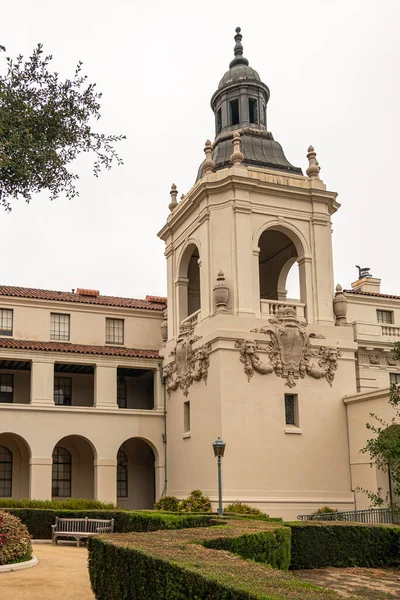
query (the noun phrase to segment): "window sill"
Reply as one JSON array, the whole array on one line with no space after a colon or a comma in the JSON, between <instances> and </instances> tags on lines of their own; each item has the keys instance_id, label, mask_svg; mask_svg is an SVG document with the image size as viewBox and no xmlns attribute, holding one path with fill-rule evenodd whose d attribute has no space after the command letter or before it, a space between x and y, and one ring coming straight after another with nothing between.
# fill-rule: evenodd
<instances>
[{"instance_id":1,"label":"window sill","mask_svg":"<svg viewBox=\"0 0 400 600\"><path fill-rule=\"evenodd\" d=\"M298 427L294 426L289 426L284 428L284 430L286 434L302 434L302 430Z\"/></svg>"},{"instance_id":2,"label":"window sill","mask_svg":"<svg viewBox=\"0 0 400 600\"><path fill-rule=\"evenodd\" d=\"M191 432L187 432L183 434L182 437L183 439L187 439L191 437Z\"/></svg>"}]
</instances>

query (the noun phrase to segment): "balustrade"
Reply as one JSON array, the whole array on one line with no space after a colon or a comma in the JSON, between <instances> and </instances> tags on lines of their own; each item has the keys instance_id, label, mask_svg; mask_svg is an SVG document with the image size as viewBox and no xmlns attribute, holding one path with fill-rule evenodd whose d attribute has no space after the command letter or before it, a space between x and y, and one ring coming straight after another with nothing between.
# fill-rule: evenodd
<instances>
[{"instance_id":1,"label":"balustrade","mask_svg":"<svg viewBox=\"0 0 400 600\"><path fill-rule=\"evenodd\" d=\"M382 325L382 336L400 338L400 327L389 325Z\"/></svg>"},{"instance_id":2,"label":"balustrade","mask_svg":"<svg viewBox=\"0 0 400 600\"><path fill-rule=\"evenodd\" d=\"M261 299L261 311L262 315L270 315L275 316L280 308L285 308L289 307L294 309L299 320L305 320L305 304L300 302L292 301L281 301L275 300Z\"/></svg>"}]
</instances>

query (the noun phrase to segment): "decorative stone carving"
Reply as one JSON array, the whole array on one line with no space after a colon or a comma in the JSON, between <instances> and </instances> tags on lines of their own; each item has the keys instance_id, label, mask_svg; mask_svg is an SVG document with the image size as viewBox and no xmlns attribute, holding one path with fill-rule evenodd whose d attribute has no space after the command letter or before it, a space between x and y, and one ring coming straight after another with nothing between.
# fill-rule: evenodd
<instances>
[{"instance_id":1,"label":"decorative stone carving","mask_svg":"<svg viewBox=\"0 0 400 600\"><path fill-rule=\"evenodd\" d=\"M336 325L340 326L347 323L346 317L348 308L348 301L346 297L343 292L342 286L339 283L336 287L336 292L335 296L333 300L333 309L336 319Z\"/></svg>"},{"instance_id":2,"label":"decorative stone carving","mask_svg":"<svg viewBox=\"0 0 400 600\"><path fill-rule=\"evenodd\" d=\"M244 159L244 154L242 153L240 148L241 144L240 138L240 134L237 130L233 134L233 145L234 147L232 155L231 154L230 159L233 165L236 165L234 164L240 165Z\"/></svg>"},{"instance_id":3,"label":"decorative stone carving","mask_svg":"<svg viewBox=\"0 0 400 600\"><path fill-rule=\"evenodd\" d=\"M222 311L227 310L227 304L229 296L229 288L226 283L224 273L221 269L218 273L217 280L213 290L216 307L217 310Z\"/></svg>"},{"instance_id":4,"label":"decorative stone carving","mask_svg":"<svg viewBox=\"0 0 400 600\"><path fill-rule=\"evenodd\" d=\"M210 140L206 140L204 150L206 158L203 166L205 174L206 173L211 173L215 167L215 163L212 158L212 145Z\"/></svg>"},{"instance_id":5,"label":"decorative stone carving","mask_svg":"<svg viewBox=\"0 0 400 600\"><path fill-rule=\"evenodd\" d=\"M283 307L278 310L277 317L269 320L270 325L259 329L251 330L253 332L265 334L270 336L270 341L260 343L253 340L237 340L235 345L240 351L240 360L244 365L244 369L249 381L255 372L262 374L267 374L275 371L276 375L287 380L286 384L291 388L296 385L296 379L304 378L306 374L316 379L325 378L331 387L338 366L337 361L341 354L337 348L324 346L317 349L312 348L310 344L310 338L324 339L322 335L308 332L307 327L298 321L295 310L290 307ZM266 360L262 360L259 354L260 350L266 354Z\"/></svg>"},{"instance_id":6,"label":"decorative stone carving","mask_svg":"<svg viewBox=\"0 0 400 600\"><path fill-rule=\"evenodd\" d=\"M369 355L369 363L372 365L379 365L380 363L380 358L378 354L373 354Z\"/></svg>"},{"instance_id":7,"label":"decorative stone carving","mask_svg":"<svg viewBox=\"0 0 400 600\"><path fill-rule=\"evenodd\" d=\"M316 158L316 153L313 146L311 144L308 148L308 150L307 157L309 161L309 166L306 171L306 174L312 179L314 178L319 179L320 166Z\"/></svg>"},{"instance_id":8,"label":"decorative stone carving","mask_svg":"<svg viewBox=\"0 0 400 600\"><path fill-rule=\"evenodd\" d=\"M169 205L169 209L171 212L175 209L178 204L177 199L178 189L177 191L177 186L173 183L171 186L170 194L171 196L171 201Z\"/></svg>"},{"instance_id":9,"label":"decorative stone carving","mask_svg":"<svg viewBox=\"0 0 400 600\"><path fill-rule=\"evenodd\" d=\"M395 366L397 365L397 361L395 357L392 355L388 356L387 355L386 359L388 366Z\"/></svg>"},{"instance_id":10,"label":"decorative stone carving","mask_svg":"<svg viewBox=\"0 0 400 600\"><path fill-rule=\"evenodd\" d=\"M190 387L194 381L204 380L205 384L207 383L208 370L209 366L209 355L211 351L211 345L207 343L193 350L193 344L202 338L194 334L194 326L190 324L183 327L179 335L175 349L169 355L174 357L174 361L166 365L163 370L163 374L166 380L166 388L169 394L179 388L183 390L184 396L188 395Z\"/></svg>"},{"instance_id":11,"label":"decorative stone carving","mask_svg":"<svg viewBox=\"0 0 400 600\"><path fill-rule=\"evenodd\" d=\"M162 339L165 345L168 339L168 312L166 308L164 312L164 317L160 327Z\"/></svg>"}]
</instances>

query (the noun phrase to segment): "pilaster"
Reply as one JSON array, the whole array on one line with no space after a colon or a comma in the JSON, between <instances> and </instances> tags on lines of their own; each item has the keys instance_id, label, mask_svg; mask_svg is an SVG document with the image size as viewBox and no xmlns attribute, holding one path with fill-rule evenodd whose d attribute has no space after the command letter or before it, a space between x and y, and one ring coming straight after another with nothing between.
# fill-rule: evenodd
<instances>
[{"instance_id":1,"label":"pilaster","mask_svg":"<svg viewBox=\"0 0 400 600\"><path fill-rule=\"evenodd\" d=\"M97 408L118 408L117 399L117 367L113 364L97 364L95 370L94 393L94 406Z\"/></svg>"},{"instance_id":2,"label":"pilaster","mask_svg":"<svg viewBox=\"0 0 400 600\"><path fill-rule=\"evenodd\" d=\"M31 457L29 462L30 466L30 473L29 496L30 499L41 500L52 500L52 458L47 457L45 458Z\"/></svg>"},{"instance_id":3,"label":"pilaster","mask_svg":"<svg viewBox=\"0 0 400 600\"><path fill-rule=\"evenodd\" d=\"M94 477L95 499L102 502L107 503L117 504L117 490L116 486L117 478L117 459L94 459Z\"/></svg>"},{"instance_id":4,"label":"pilaster","mask_svg":"<svg viewBox=\"0 0 400 600\"><path fill-rule=\"evenodd\" d=\"M46 406L54 405L54 360L43 357L39 359L33 359L31 366L30 404Z\"/></svg>"}]
</instances>

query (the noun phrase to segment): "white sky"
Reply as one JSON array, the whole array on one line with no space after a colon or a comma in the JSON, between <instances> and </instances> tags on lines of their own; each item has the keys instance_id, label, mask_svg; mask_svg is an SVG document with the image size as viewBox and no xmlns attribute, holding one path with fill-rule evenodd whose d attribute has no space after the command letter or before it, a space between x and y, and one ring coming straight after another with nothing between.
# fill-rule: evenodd
<instances>
[{"instance_id":1,"label":"white sky","mask_svg":"<svg viewBox=\"0 0 400 600\"><path fill-rule=\"evenodd\" d=\"M7 2L1 8L0 44L5 45L9 56L28 55L38 42L43 43L45 52L54 55L54 67L64 77L71 77L78 59L84 62L84 71L103 93L100 131L127 134L127 140L118 146L126 164L94 179L87 157L78 162L80 198L50 202L44 194L33 198L32 203L14 202L12 214L0 213L0 283L63 290L80 287L99 289L102 294L143 297L147 294L166 295L164 246L156 235L168 214L170 183L175 182L180 193L186 193L194 182L206 138L214 139L214 117L208 103L233 55L235 26L242 26L244 54L272 91L268 109L268 127L283 147L288 160L305 171L307 145L314 144L321 167L321 177L330 189L338 192L341 209L333 216L335 280L347 288L357 277L356 264L370 267L373 275L382 278L382 292L400 294L398 238L400 231L399 187L400 141L399 94L400 0L283 0L279 2L223 0L192 0L71 1L63 3L41 0L21 0L18 4Z\"/></svg>"}]
</instances>

